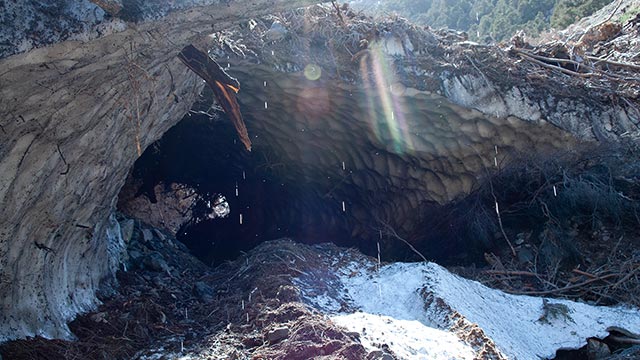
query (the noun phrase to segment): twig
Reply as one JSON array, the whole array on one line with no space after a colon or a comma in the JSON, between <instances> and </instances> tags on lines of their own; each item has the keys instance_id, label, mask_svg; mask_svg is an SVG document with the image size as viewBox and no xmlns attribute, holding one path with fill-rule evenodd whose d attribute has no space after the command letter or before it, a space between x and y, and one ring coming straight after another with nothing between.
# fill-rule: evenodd
<instances>
[{"instance_id":1,"label":"twig","mask_svg":"<svg viewBox=\"0 0 640 360\"><path fill-rule=\"evenodd\" d=\"M544 67L547 68L560 71L566 74L585 78L595 75L594 73L580 73L576 72L557 66L552 65L536 59L529 54L522 52L515 52L519 55L525 59Z\"/></svg>"},{"instance_id":2,"label":"twig","mask_svg":"<svg viewBox=\"0 0 640 360\"><path fill-rule=\"evenodd\" d=\"M617 288L619 285L623 283L629 279L639 270L640 270L640 266L636 266L636 268L628 273L628 274L621 279L612 286L613 289Z\"/></svg>"},{"instance_id":3,"label":"twig","mask_svg":"<svg viewBox=\"0 0 640 360\"><path fill-rule=\"evenodd\" d=\"M586 276L593 279L593 278L597 278L597 276L580 270L578 269L574 269L571 271L577 274Z\"/></svg>"},{"instance_id":4,"label":"twig","mask_svg":"<svg viewBox=\"0 0 640 360\"><path fill-rule=\"evenodd\" d=\"M472 60L467 54L464 54L467 59L477 71L481 74L487 85L488 86L490 86L490 84L487 78L484 73L480 70Z\"/></svg>"},{"instance_id":5,"label":"twig","mask_svg":"<svg viewBox=\"0 0 640 360\"><path fill-rule=\"evenodd\" d=\"M331 2L335 9L336 9L337 13L338 16L343 26L347 25L343 17L339 6L335 1L336 0L332 0Z\"/></svg>"},{"instance_id":6,"label":"twig","mask_svg":"<svg viewBox=\"0 0 640 360\"><path fill-rule=\"evenodd\" d=\"M411 250L421 258L424 262L428 262L428 261L425 256L420 253L413 245L403 238L397 234L397 232L388 224L378 219L378 221L386 230L387 234L389 234L406 244Z\"/></svg>"},{"instance_id":7,"label":"twig","mask_svg":"<svg viewBox=\"0 0 640 360\"><path fill-rule=\"evenodd\" d=\"M618 276L620 274L610 274L603 276L584 281L584 282L556 289L544 291L536 291L516 292L510 291L515 294L526 295L546 295L559 293L570 290L576 289L594 282L607 279Z\"/></svg>"},{"instance_id":8,"label":"twig","mask_svg":"<svg viewBox=\"0 0 640 360\"><path fill-rule=\"evenodd\" d=\"M517 276L529 276L538 278L539 275L535 273L527 271L518 271L498 270L484 270L483 273L484 273L492 275L505 275L512 276L510 275Z\"/></svg>"},{"instance_id":9,"label":"twig","mask_svg":"<svg viewBox=\"0 0 640 360\"><path fill-rule=\"evenodd\" d=\"M513 50L517 53L523 54L534 58L543 61L552 62L567 63L572 64L578 67L583 66L585 65L574 60L568 59L558 58L552 57L548 57L531 53L522 49L517 48Z\"/></svg>"},{"instance_id":10,"label":"twig","mask_svg":"<svg viewBox=\"0 0 640 360\"><path fill-rule=\"evenodd\" d=\"M636 70L640 70L640 65L638 65L626 63L610 60L587 55L586 58L590 60L594 61L597 63L601 63L599 62L605 63L616 66L625 67Z\"/></svg>"},{"instance_id":11,"label":"twig","mask_svg":"<svg viewBox=\"0 0 640 360\"><path fill-rule=\"evenodd\" d=\"M43 250L47 253L51 253L56 254L56 251L53 249L43 244L36 241L34 241L34 244L38 249Z\"/></svg>"},{"instance_id":12,"label":"twig","mask_svg":"<svg viewBox=\"0 0 640 360\"><path fill-rule=\"evenodd\" d=\"M491 193L495 203L495 208L498 220L498 223L502 234L509 246L511 250L513 257L517 257L517 254L515 249L508 237L504 229L499 209L498 201L496 196L495 195L492 182L491 180L489 181Z\"/></svg>"}]
</instances>

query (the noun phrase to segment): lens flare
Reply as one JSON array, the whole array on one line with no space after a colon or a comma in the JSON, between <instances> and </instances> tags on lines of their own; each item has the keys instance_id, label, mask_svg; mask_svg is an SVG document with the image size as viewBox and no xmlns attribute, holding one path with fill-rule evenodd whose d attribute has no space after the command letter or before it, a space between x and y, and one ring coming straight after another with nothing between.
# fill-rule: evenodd
<instances>
[{"instance_id":1,"label":"lens flare","mask_svg":"<svg viewBox=\"0 0 640 360\"><path fill-rule=\"evenodd\" d=\"M366 103L371 129L380 142L384 143L389 138L392 143L393 150L397 153L401 153L413 148L412 141L405 116L406 112L402 105L401 97L402 91L398 91L397 84L395 77L381 46L373 44L369 49L367 55L360 58L360 69L367 97Z\"/></svg>"},{"instance_id":2,"label":"lens flare","mask_svg":"<svg viewBox=\"0 0 640 360\"><path fill-rule=\"evenodd\" d=\"M312 81L318 80L321 76L322 72L321 68L318 65L314 64L308 64L304 69L304 76L308 79Z\"/></svg>"}]
</instances>

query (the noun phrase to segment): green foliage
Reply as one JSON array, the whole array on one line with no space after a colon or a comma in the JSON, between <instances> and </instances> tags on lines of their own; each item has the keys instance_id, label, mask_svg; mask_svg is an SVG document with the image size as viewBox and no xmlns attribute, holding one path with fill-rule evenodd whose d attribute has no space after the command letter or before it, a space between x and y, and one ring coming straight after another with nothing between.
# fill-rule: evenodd
<instances>
[{"instance_id":1,"label":"green foliage","mask_svg":"<svg viewBox=\"0 0 640 360\"><path fill-rule=\"evenodd\" d=\"M551 26L555 28L564 28L580 19L593 13L611 2L611 0L558 0L550 20Z\"/></svg>"},{"instance_id":2,"label":"green foliage","mask_svg":"<svg viewBox=\"0 0 640 360\"><path fill-rule=\"evenodd\" d=\"M618 21L621 25L626 23L633 18L635 18L640 12L640 7L632 7L632 8L626 11L626 13L619 18Z\"/></svg>"},{"instance_id":3,"label":"green foliage","mask_svg":"<svg viewBox=\"0 0 640 360\"><path fill-rule=\"evenodd\" d=\"M418 23L437 28L446 27L468 32L472 39L482 41L500 41L511 37L515 32L522 30L531 35L537 35L550 27L563 28L583 17L591 14L613 0L385 0L366 6L385 13L397 13ZM360 5L367 4L367 0L361 0Z\"/></svg>"}]
</instances>

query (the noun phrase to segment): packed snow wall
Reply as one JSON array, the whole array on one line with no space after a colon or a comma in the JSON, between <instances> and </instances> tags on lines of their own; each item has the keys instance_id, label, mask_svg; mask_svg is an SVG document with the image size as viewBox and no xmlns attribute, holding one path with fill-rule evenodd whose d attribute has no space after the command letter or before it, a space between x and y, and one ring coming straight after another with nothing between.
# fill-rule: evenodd
<instances>
[{"instance_id":1,"label":"packed snow wall","mask_svg":"<svg viewBox=\"0 0 640 360\"><path fill-rule=\"evenodd\" d=\"M109 218L128 170L141 152L181 118L190 108L204 84L175 57L181 48L204 37L214 29L224 28L233 23L270 12L307 5L313 1L205 1L181 3L180 8L162 8L162 12L145 15L149 8L135 7L136 22L109 16L98 6L86 0L46 5L35 1L18 4L2 1L2 30L3 48L0 64L0 273L0 341L25 336L70 337L65 323L79 312L92 308L98 302L94 294L102 281L109 280L115 269L109 242L118 238L107 236L112 229Z\"/></svg>"}]
</instances>

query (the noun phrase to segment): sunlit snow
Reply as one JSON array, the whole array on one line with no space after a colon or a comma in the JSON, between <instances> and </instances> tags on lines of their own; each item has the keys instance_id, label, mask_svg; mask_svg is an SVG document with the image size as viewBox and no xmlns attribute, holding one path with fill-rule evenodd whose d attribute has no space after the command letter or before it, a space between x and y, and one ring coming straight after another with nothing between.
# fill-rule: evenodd
<instances>
[{"instance_id":1,"label":"sunlit snow","mask_svg":"<svg viewBox=\"0 0 640 360\"><path fill-rule=\"evenodd\" d=\"M615 326L640 334L640 312L636 309L617 307L598 307L566 300L548 299L548 303L566 309L566 314L544 318L543 298L512 295L486 287L477 282L468 280L452 274L439 265L431 263L395 263L377 268L375 261L356 259L352 261L335 261L330 271L338 275L338 280L332 286L334 291L319 291L313 289L313 282L303 278L298 279L305 300L313 307L325 313L336 323L360 334L361 343L369 350L381 349L384 344L402 359L472 359L476 354L470 345L461 339L461 335L450 331L446 321L455 312L470 324L476 324L496 345L501 354L509 359L529 359L552 358L558 349L581 348L589 337L604 337L608 335L607 328ZM427 303L424 294L442 300L443 307Z\"/></svg>"}]
</instances>

